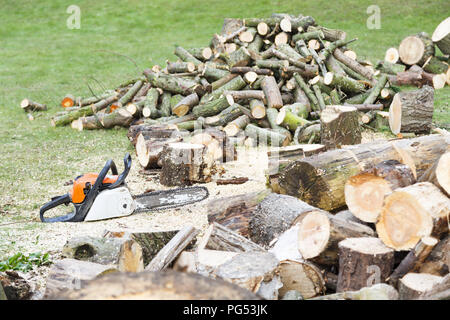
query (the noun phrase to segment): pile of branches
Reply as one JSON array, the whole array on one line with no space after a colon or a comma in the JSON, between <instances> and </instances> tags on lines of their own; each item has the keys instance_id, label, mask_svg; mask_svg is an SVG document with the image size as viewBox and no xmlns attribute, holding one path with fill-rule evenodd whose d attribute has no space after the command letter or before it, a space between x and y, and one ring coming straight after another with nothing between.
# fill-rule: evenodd
<instances>
[{"instance_id":1,"label":"pile of branches","mask_svg":"<svg viewBox=\"0 0 450 320\"><path fill-rule=\"evenodd\" d=\"M291 143L307 143L320 142L327 130L320 127L321 115L327 109L325 117L350 113L349 132L356 131L356 136L342 143L359 143L358 133L363 113L388 107L393 96L380 94L389 84L387 75L377 72L369 61L359 59L348 45L357 39L346 39L345 31L332 29L321 26L310 16L282 14L272 14L270 18L226 19L220 34L215 34L208 47L185 49L177 45L174 52L179 61L168 61L164 68L157 65L143 71L143 75L122 84L113 90L94 97L77 97L68 94L62 101L63 110L52 118L52 126L70 125L77 130L112 128L116 126L127 127L135 125L172 124L180 130L192 131L198 128L215 127L227 133L230 137L242 135L273 146L285 146ZM331 106L345 106L345 108L327 108Z\"/></svg>"},{"instance_id":2,"label":"pile of branches","mask_svg":"<svg viewBox=\"0 0 450 320\"><path fill-rule=\"evenodd\" d=\"M449 66L450 58L450 18L447 18L437 26L431 37L428 33L423 32L403 38L398 48L393 47L388 49L386 52L384 61L379 61L375 67L380 71L389 74L389 81L394 85L411 85L421 87L424 85L429 85L434 87L434 89L442 89L446 84L450 86L450 70ZM442 53L442 55L438 54L438 47Z\"/></svg>"}]
</instances>

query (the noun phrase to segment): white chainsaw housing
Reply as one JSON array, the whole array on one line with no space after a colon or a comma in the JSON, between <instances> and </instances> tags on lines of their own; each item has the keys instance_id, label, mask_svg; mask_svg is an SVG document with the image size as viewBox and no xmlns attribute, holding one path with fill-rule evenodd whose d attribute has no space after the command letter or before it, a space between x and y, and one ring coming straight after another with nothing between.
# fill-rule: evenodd
<instances>
[{"instance_id":1,"label":"white chainsaw housing","mask_svg":"<svg viewBox=\"0 0 450 320\"><path fill-rule=\"evenodd\" d=\"M127 216L133 213L136 209L136 205L127 187L120 187L113 189L109 190L105 190L99 193L86 216L84 221L93 221L114 218L118 217Z\"/></svg>"}]
</instances>

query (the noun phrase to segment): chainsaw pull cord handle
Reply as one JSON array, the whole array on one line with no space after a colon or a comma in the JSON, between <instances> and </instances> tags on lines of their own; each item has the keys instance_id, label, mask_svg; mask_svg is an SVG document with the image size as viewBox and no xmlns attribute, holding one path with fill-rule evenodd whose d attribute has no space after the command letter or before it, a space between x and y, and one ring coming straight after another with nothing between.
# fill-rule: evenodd
<instances>
[{"instance_id":1,"label":"chainsaw pull cord handle","mask_svg":"<svg viewBox=\"0 0 450 320\"><path fill-rule=\"evenodd\" d=\"M42 222L79 222L84 221L85 218L100 190L100 188L103 184L103 181L110 169L114 175L117 175L117 168L115 164L112 160L108 160L103 168L99 174L94 184L87 194L83 203L79 205L75 205L75 211L66 215L49 218L44 217L45 212L62 204L68 204L72 202L70 194L66 194L55 198L41 207L40 212L40 218Z\"/></svg>"},{"instance_id":2,"label":"chainsaw pull cord handle","mask_svg":"<svg viewBox=\"0 0 450 320\"><path fill-rule=\"evenodd\" d=\"M124 171L121 173L116 181L110 185L104 188L107 189L113 189L121 185L125 180L129 172L131 167L132 161L131 155L128 153L127 152L123 160L124 164ZM117 171L116 167L114 163L112 163L113 167L115 169L116 173Z\"/></svg>"}]
</instances>

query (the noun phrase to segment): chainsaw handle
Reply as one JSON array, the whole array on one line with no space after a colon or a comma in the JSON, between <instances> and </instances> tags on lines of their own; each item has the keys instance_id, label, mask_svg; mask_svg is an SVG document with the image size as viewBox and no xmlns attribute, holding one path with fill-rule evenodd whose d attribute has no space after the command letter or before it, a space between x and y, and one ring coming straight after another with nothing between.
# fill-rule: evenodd
<instances>
[{"instance_id":1,"label":"chainsaw handle","mask_svg":"<svg viewBox=\"0 0 450 320\"><path fill-rule=\"evenodd\" d=\"M50 218L45 218L44 216L45 212L58 206L63 204L67 205L67 204L71 203L71 198L69 194L66 194L55 198L43 205L40 210L40 218L42 222L60 222L67 221L72 217L74 213L68 214L68 215Z\"/></svg>"},{"instance_id":2,"label":"chainsaw handle","mask_svg":"<svg viewBox=\"0 0 450 320\"><path fill-rule=\"evenodd\" d=\"M112 184L107 187L107 189L113 189L117 187L122 184L125 180L131 168L132 160L132 159L129 153L126 153L126 154L123 160L124 164L124 170L119 176L117 180ZM112 163L114 166L115 169L114 161L113 163ZM117 173L117 168L116 171Z\"/></svg>"}]
</instances>

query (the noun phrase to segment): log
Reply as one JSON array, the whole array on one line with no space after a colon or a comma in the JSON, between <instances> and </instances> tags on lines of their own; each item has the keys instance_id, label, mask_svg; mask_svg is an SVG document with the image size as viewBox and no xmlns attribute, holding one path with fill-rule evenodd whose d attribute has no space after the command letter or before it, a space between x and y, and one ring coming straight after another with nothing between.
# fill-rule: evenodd
<instances>
[{"instance_id":1,"label":"log","mask_svg":"<svg viewBox=\"0 0 450 320\"><path fill-rule=\"evenodd\" d=\"M324 211L317 210L305 214L301 216L298 223L299 227L298 236L298 249L303 258L324 266L337 266L339 259L339 251L338 246L339 242L348 238L370 237L375 235L373 230L365 225L338 218Z\"/></svg>"},{"instance_id":2,"label":"log","mask_svg":"<svg viewBox=\"0 0 450 320\"><path fill-rule=\"evenodd\" d=\"M104 109L114 102L118 99L118 95L117 93L113 93L113 94L93 104L92 104L91 108L93 113L96 113Z\"/></svg>"},{"instance_id":3,"label":"log","mask_svg":"<svg viewBox=\"0 0 450 320\"><path fill-rule=\"evenodd\" d=\"M167 71L170 73L192 73L195 71L196 67L194 63L190 62L169 62L168 60L167 65Z\"/></svg>"},{"instance_id":4,"label":"log","mask_svg":"<svg viewBox=\"0 0 450 320\"><path fill-rule=\"evenodd\" d=\"M191 109L199 103L199 99L198 94L194 92L181 100L172 108L172 114L176 114L179 117L186 115Z\"/></svg>"},{"instance_id":5,"label":"log","mask_svg":"<svg viewBox=\"0 0 450 320\"><path fill-rule=\"evenodd\" d=\"M228 137L225 132L216 128L207 128L203 131L210 135L216 140L219 142L219 147L222 151L223 158L222 159L218 159L220 163L221 162L227 162L237 160L237 152L234 144L231 139L231 137Z\"/></svg>"},{"instance_id":6,"label":"log","mask_svg":"<svg viewBox=\"0 0 450 320\"><path fill-rule=\"evenodd\" d=\"M391 193L394 189L405 187L416 182L412 169L407 165L403 164L396 160L389 160L378 163L373 167L363 171L349 178L345 185L345 201L350 211L360 220L367 222L375 223L382 210L385 196Z\"/></svg>"},{"instance_id":7,"label":"log","mask_svg":"<svg viewBox=\"0 0 450 320\"><path fill-rule=\"evenodd\" d=\"M229 71L233 74L245 74L249 72L253 72L257 74L258 75L265 75L269 76L273 75L273 71L269 69L260 68L250 67L232 67Z\"/></svg>"},{"instance_id":8,"label":"log","mask_svg":"<svg viewBox=\"0 0 450 320\"><path fill-rule=\"evenodd\" d=\"M94 114L93 110L91 106L85 106L69 112L66 114L59 116L52 117L51 121L51 125L55 127L64 126L81 117L83 117L90 116Z\"/></svg>"},{"instance_id":9,"label":"log","mask_svg":"<svg viewBox=\"0 0 450 320\"><path fill-rule=\"evenodd\" d=\"M225 94L230 105L234 104L236 100L249 100L254 99L265 100L265 96L263 91L259 90L242 90L240 91L227 91L223 94Z\"/></svg>"},{"instance_id":10,"label":"log","mask_svg":"<svg viewBox=\"0 0 450 320\"><path fill-rule=\"evenodd\" d=\"M228 71L219 69L217 68L216 64L215 64L211 62L207 62L204 66L203 70L201 75L207 79L211 81L216 81L230 74Z\"/></svg>"},{"instance_id":11,"label":"log","mask_svg":"<svg viewBox=\"0 0 450 320\"><path fill-rule=\"evenodd\" d=\"M261 87L265 95L267 102L268 109L269 108L274 108L278 109L282 107L283 103L280 92L275 79L273 76L265 76L261 83Z\"/></svg>"},{"instance_id":12,"label":"log","mask_svg":"<svg viewBox=\"0 0 450 320\"><path fill-rule=\"evenodd\" d=\"M321 296L310 299L311 300L398 300L399 295L395 288L389 285L382 283L367 287L365 287L357 291L353 291L341 292L333 294Z\"/></svg>"},{"instance_id":13,"label":"log","mask_svg":"<svg viewBox=\"0 0 450 320\"><path fill-rule=\"evenodd\" d=\"M251 240L260 245L267 247L271 244L272 241L293 225L298 217L307 213L320 211L320 210L307 204L302 201L290 196L271 193L264 198L258 205L252 215L249 222L250 233L249 236Z\"/></svg>"},{"instance_id":14,"label":"log","mask_svg":"<svg viewBox=\"0 0 450 320\"><path fill-rule=\"evenodd\" d=\"M369 95L364 101L363 103L366 104L373 104L377 99L380 94L381 91L385 86L388 80L386 75L382 75L378 80L376 84L371 91Z\"/></svg>"},{"instance_id":15,"label":"log","mask_svg":"<svg viewBox=\"0 0 450 320\"><path fill-rule=\"evenodd\" d=\"M341 62L352 70L365 78L369 80L373 80L373 73L370 69L363 66L361 64L345 55L339 48L336 48L333 53L335 58L339 61Z\"/></svg>"},{"instance_id":16,"label":"log","mask_svg":"<svg viewBox=\"0 0 450 320\"><path fill-rule=\"evenodd\" d=\"M285 127L291 131L295 131L299 126L303 126L311 123L307 120L303 118L295 113L291 112L288 108L282 108L279 112L276 119L276 123L277 125L281 125Z\"/></svg>"},{"instance_id":17,"label":"log","mask_svg":"<svg viewBox=\"0 0 450 320\"><path fill-rule=\"evenodd\" d=\"M142 249L142 253L143 257L144 267L148 265L148 264L165 245L176 235L179 230L157 231L145 231L141 230L131 231L122 231L106 230L103 234L103 238L113 238L132 239L140 245Z\"/></svg>"},{"instance_id":18,"label":"log","mask_svg":"<svg viewBox=\"0 0 450 320\"><path fill-rule=\"evenodd\" d=\"M449 274L448 274L443 277L441 281L433 285L431 289L426 291L425 292L425 293L418 298L421 300L449 300L450 298L450 278Z\"/></svg>"},{"instance_id":19,"label":"log","mask_svg":"<svg viewBox=\"0 0 450 320\"><path fill-rule=\"evenodd\" d=\"M140 164L144 169L157 168L161 167L160 161L161 155L164 148L167 144L179 142L183 139L181 137L165 138L156 138L146 137L145 135L139 134L136 141L136 153L138 160Z\"/></svg>"},{"instance_id":20,"label":"log","mask_svg":"<svg viewBox=\"0 0 450 320\"><path fill-rule=\"evenodd\" d=\"M191 144L178 142L180 143L171 143L164 146L160 159L162 169L160 175L160 184L167 186L185 186L197 182L207 182L211 180L211 174L210 170L213 164L205 157L206 151L206 147L201 144Z\"/></svg>"},{"instance_id":21,"label":"log","mask_svg":"<svg viewBox=\"0 0 450 320\"><path fill-rule=\"evenodd\" d=\"M434 106L434 91L432 87L428 86L424 86L423 88L417 90L405 92L400 92L395 95L389 109L389 124L391 131L395 134L402 132L429 133L431 129Z\"/></svg>"},{"instance_id":22,"label":"log","mask_svg":"<svg viewBox=\"0 0 450 320\"><path fill-rule=\"evenodd\" d=\"M153 87L159 88L165 91L169 92L173 94L180 94L184 96L188 95L194 92L198 92L199 90L203 90L201 85L193 80L181 77L177 77L169 74L164 74L160 72L156 73L149 69L142 71L146 77Z\"/></svg>"},{"instance_id":23,"label":"log","mask_svg":"<svg viewBox=\"0 0 450 320\"><path fill-rule=\"evenodd\" d=\"M408 85L420 87L421 87L429 82L420 74L415 72L408 71L404 71L406 72L398 72L395 76L389 75L388 78L390 84L399 86Z\"/></svg>"},{"instance_id":24,"label":"log","mask_svg":"<svg viewBox=\"0 0 450 320\"><path fill-rule=\"evenodd\" d=\"M251 101L250 99L249 105L253 118L257 119L261 119L265 117L266 115L266 110L263 100L253 99Z\"/></svg>"},{"instance_id":25,"label":"log","mask_svg":"<svg viewBox=\"0 0 450 320\"><path fill-rule=\"evenodd\" d=\"M206 152L205 156L212 161L222 161L224 154L223 145L220 144L219 140L217 140L210 134L206 132L202 131L199 133L194 133L194 134L189 142L192 144L203 144L206 148Z\"/></svg>"},{"instance_id":26,"label":"log","mask_svg":"<svg viewBox=\"0 0 450 320\"><path fill-rule=\"evenodd\" d=\"M425 273L441 276L445 276L449 272L450 268L450 236L448 235L440 240L438 244L434 247L427 257L418 267L413 270L414 272Z\"/></svg>"},{"instance_id":27,"label":"log","mask_svg":"<svg viewBox=\"0 0 450 320\"><path fill-rule=\"evenodd\" d=\"M131 125L127 133L127 136L131 143L136 146L137 139L140 133L145 132L144 138L165 138L176 137L181 136L174 125L161 124L159 125L152 125L142 124L140 125Z\"/></svg>"},{"instance_id":28,"label":"log","mask_svg":"<svg viewBox=\"0 0 450 320\"><path fill-rule=\"evenodd\" d=\"M398 280L408 273L410 272L414 272L419 269L421 265L429 255L438 242L437 238L429 237L423 237L401 262L387 280L388 280L391 285L397 286Z\"/></svg>"},{"instance_id":29,"label":"log","mask_svg":"<svg viewBox=\"0 0 450 320\"><path fill-rule=\"evenodd\" d=\"M212 57L213 53L210 47L202 47L198 48L190 48L186 49L191 55L200 60L203 61L209 60Z\"/></svg>"},{"instance_id":30,"label":"log","mask_svg":"<svg viewBox=\"0 0 450 320\"><path fill-rule=\"evenodd\" d=\"M199 249L218 250L230 252L234 252L238 253L255 251L260 252L266 252L263 248L239 234L216 222L213 222L209 227L205 233L198 246Z\"/></svg>"},{"instance_id":31,"label":"log","mask_svg":"<svg viewBox=\"0 0 450 320\"><path fill-rule=\"evenodd\" d=\"M423 69L428 72L434 74L444 74L448 71L449 67L447 63L440 61L438 58L434 56L430 56L423 65Z\"/></svg>"},{"instance_id":32,"label":"log","mask_svg":"<svg viewBox=\"0 0 450 320\"><path fill-rule=\"evenodd\" d=\"M125 94L118 99L118 103L122 106L126 105L126 104L132 100L132 99L143 85L143 81L141 80L137 80L133 85Z\"/></svg>"},{"instance_id":33,"label":"log","mask_svg":"<svg viewBox=\"0 0 450 320\"><path fill-rule=\"evenodd\" d=\"M50 296L59 296L63 291L68 290L80 289L84 282L97 278L96 277L119 271L117 269L108 265L73 259L63 259L57 261L51 265L47 278L45 293L43 299L46 299Z\"/></svg>"},{"instance_id":34,"label":"log","mask_svg":"<svg viewBox=\"0 0 450 320\"><path fill-rule=\"evenodd\" d=\"M388 277L392 272L394 264L394 251L384 245L380 239L367 237L361 237L357 238L347 238L339 243L339 272L337 286L337 292L355 291L365 287L369 287L375 284L385 282Z\"/></svg>"},{"instance_id":35,"label":"log","mask_svg":"<svg viewBox=\"0 0 450 320\"><path fill-rule=\"evenodd\" d=\"M401 64L392 63L388 61L384 60L385 61L378 61L378 63L376 65L376 69L381 71L383 73L395 75L399 72L403 72L406 70L406 66Z\"/></svg>"},{"instance_id":36,"label":"log","mask_svg":"<svg viewBox=\"0 0 450 320\"><path fill-rule=\"evenodd\" d=\"M186 62L190 62L194 64L196 66L202 63L201 62L201 61L196 58L190 53L187 50L180 46L176 46L175 49L174 54L179 57L182 61Z\"/></svg>"},{"instance_id":37,"label":"log","mask_svg":"<svg viewBox=\"0 0 450 320\"><path fill-rule=\"evenodd\" d=\"M448 231L448 225L447 218L450 213L450 199L445 196L437 187L428 182L422 182L402 188L396 190L385 198L383 210L381 212L376 227L379 238L388 246L396 250L411 250L423 236L431 236L439 238Z\"/></svg>"},{"instance_id":38,"label":"log","mask_svg":"<svg viewBox=\"0 0 450 320\"><path fill-rule=\"evenodd\" d=\"M402 40L399 46L399 56L402 62L407 65L412 65L416 64L423 65L429 57L434 55L435 51L434 45L429 35L424 32L419 33L419 34L407 37Z\"/></svg>"},{"instance_id":39,"label":"log","mask_svg":"<svg viewBox=\"0 0 450 320\"><path fill-rule=\"evenodd\" d=\"M396 64L399 60L399 53L397 49L398 48L390 48L386 50L385 56L384 60L387 62L394 64Z\"/></svg>"},{"instance_id":40,"label":"log","mask_svg":"<svg viewBox=\"0 0 450 320\"><path fill-rule=\"evenodd\" d=\"M321 113L320 117L321 127L321 144L325 145L327 149L341 148L344 145L350 145L359 144L361 141L361 132L358 119L358 113L356 108L347 106L327 106Z\"/></svg>"},{"instance_id":41,"label":"log","mask_svg":"<svg viewBox=\"0 0 450 320\"><path fill-rule=\"evenodd\" d=\"M138 243L131 239L107 238L98 238L86 236L72 238L67 241L62 250L62 255L67 258L80 260L114 266L120 271L131 272L138 272L144 270L142 248Z\"/></svg>"},{"instance_id":42,"label":"log","mask_svg":"<svg viewBox=\"0 0 450 320\"><path fill-rule=\"evenodd\" d=\"M248 116L244 114L240 116L226 125L223 129L227 135L228 136L235 136L249 124L250 120Z\"/></svg>"},{"instance_id":43,"label":"log","mask_svg":"<svg viewBox=\"0 0 450 320\"><path fill-rule=\"evenodd\" d=\"M192 226L186 226L179 231L155 256L149 263L145 268L146 271L161 271L166 269L177 257L188 245L192 242L199 232L200 231Z\"/></svg>"},{"instance_id":44,"label":"log","mask_svg":"<svg viewBox=\"0 0 450 320\"><path fill-rule=\"evenodd\" d=\"M157 88L150 88L145 99L144 106L142 112L143 116L147 118L155 119L160 117L161 115L158 109L157 109L160 92Z\"/></svg>"},{"instance_id":45,"label":"log","mask_svg":"<svg viewBox=\"0 0 450 320\"><path fill-rule=\"evenodd\" d=\"M46 111L47 109L46 105L34 102L28 99L23 99L21 102L21 107L25 112L42 111ZM32 120L34 119L29 118Z\"/></svg>"},{"instance_id":46,"label":"log","mask_svg":"<svg viewBox=\"0 0 450 320\"><path fill-rule=\"evenodd\" d=\"M251 252L247 252L239 253L228 261L218 267L217 271L215 273L216 276L255 293L260 289L264 282L266 283L272 280L278 272L278 261L272 253L253 251Z\"/></svg>"},{"instance_id":47,"label":"log","mask_svg":"<svg viewBox=\"0 0 450 320\"><path fill-rule=\"evenodd\" d=\"M333 42L339 40L345 40L346 36L346 32L341 30L335 29L331 29L321 26L308 26L307 31L308 32L318 30L322 31L324 40L331 41Z\"/></svg>"},{"instance_id":48,"label":"log","mask_svg":"<svg viewBox=\"0 0 450 320\"><path fill-rule=\"evenodd\" d=\"M450 162L450 151L440 156L433 166L432 166L417 180L420 182L427 182L425 181L431 182L449 195L450 195L450 178L449 174Z\"/></svg>"},{"instance_id":49,"label":"log","mask_svg":"<svg viewBox=\"0 0 450 320\"><path fill-rule=\"evenodd\" d=\"M399 286L398 291L400 300L408 300L417 299L424 295L428 291L432 289L435 285L440 283L444 278L439 276L423 273L407 273L403 278L399 280Z\"/></svg>"},{"instance_id":50,"label":"log","mask_svg":"<svg viewBox=\"0 0 450 320\"><path fill-rule=\"evenodd\" d=\"M249 221L256 207L271 191L268 190L257 192L252 192L247 194L243 194L235 196L225 197L213 200L208 203L208 222L212 223L216 222L247 238L249 237Z\"/></svg>"},{"instance_id":51,"label":"log","mask_svg":"<svg viewBox=\"0 0 450 320\"><path fill-rule=\"evenodd\" d=\"M248 124L245 129L245 134L249 137L258 142L259 145L282 146L287 146L290 142L290 138L284 134L278 132L270 129L261 128L253 124Z\"/></svg>"},{"instance_id":52,"label":"log","mask_svg":"<svg viewBox=\"0 0 450 320\"><path fill-rule=\"evenodd\" d=\"M260 298L254 294L240 287L219 279L212 279L199 275L190 273L178 272L169 270L162 272L144 272L132 274L128 273L116 273L93 280L88 283L79 290L72 290L56 296L48 296L49 300L57 299L72 300L104 300L108 299L123 300L135 299L162 300L168 299L179 300L204 300L208 299L227 300L259 300Z\"/></svg>"},{"instance_id":53,"label":"log","mask_svg":"<svg viewBox=\"0 0 450 320\"><path fill-rule=\"evenodd\" d=\"M299 292L304 299L309 299L322 294L325 292L325 282L319 268L310 262L302 261L285 260L280 262L280 277L283 284L279 291L279 296L284 296L289 290L295 290Z\"/></svg>"},{"instance_id":54,"label":"log","mask_svg":"<svg viewBox=\"0 0 450 320\"><path fill-rule=\"evenodd\" d=\"M219 114L205 118L205 124L208 126L213 126L211 127L220 126L224 126L238 117L242 115L242 111L237 104L233 104L220 112Z\"/></svg>"},{"instance_id":55,"label":"log","mask_svg":"<svg viewBox=\"0 0 450 320\"><path fill-rule=\"evenodd\" d=\"M449 55L450 53L450 18L446 18L437 26L432 35L432 40L438 47L442 52L444 54Z\"/></svg>"},{"instance_id":56,"label":"log","mask_svg":"<svg viewBox=\"0 0 450 320\"><path fill-rule=\"evenodd\" d=\"M327 210L337 209L345 205L344 189L345 183L350 177L384 160L397 160L401 162L410 158L414 164L418 176L422 175L435 162L440 155L449 150L450 136L444 135L431 135L410 139L403 139L395 141L368 143L342 149L333 150L294 161L280 173L279 185L283 193L295 196L312 205Z\"/></svg>"},{"instance_id":57,"label":"log","mask_svg":"<svg viewBox=\"0 0 450 320\"><path fill-rule=\"evenodd\" d=\"M317 99L315 95L306 83L302 77L299 73L294 73L293 77L294 77L299 87L304 93L307 97L310 103L311 108L315 111L317 111L318 105L319 104Z\"/></svg>"},{"instance_id":58,"label":"log","mask_svg":"<svg viewBox=\"0 0 450 320\"><path fill-rule=\"evenodd\" d=\"M192 114L195 118L204 117L215 116L229 107L229 104L226 98L227 97L222 96L221 98L215 99L212 100L203 104L196 106L192 109Z\"/></svg>"},{"instance_id":59,"label":"log","mask_svg":"<svg viewBox=\"0 0 450 320\"><path fill-rule=\"evenodd\" d=\"M338 86L344 91L351 94L360 93L364 91L365 91L365 86L364 84L353 79L349 77L343 76L338 75L331 72L327 72L329 73L326 73L323 80L324 84L330 86L334 86L334 87Z\"/></svg>"}]
</instances>

